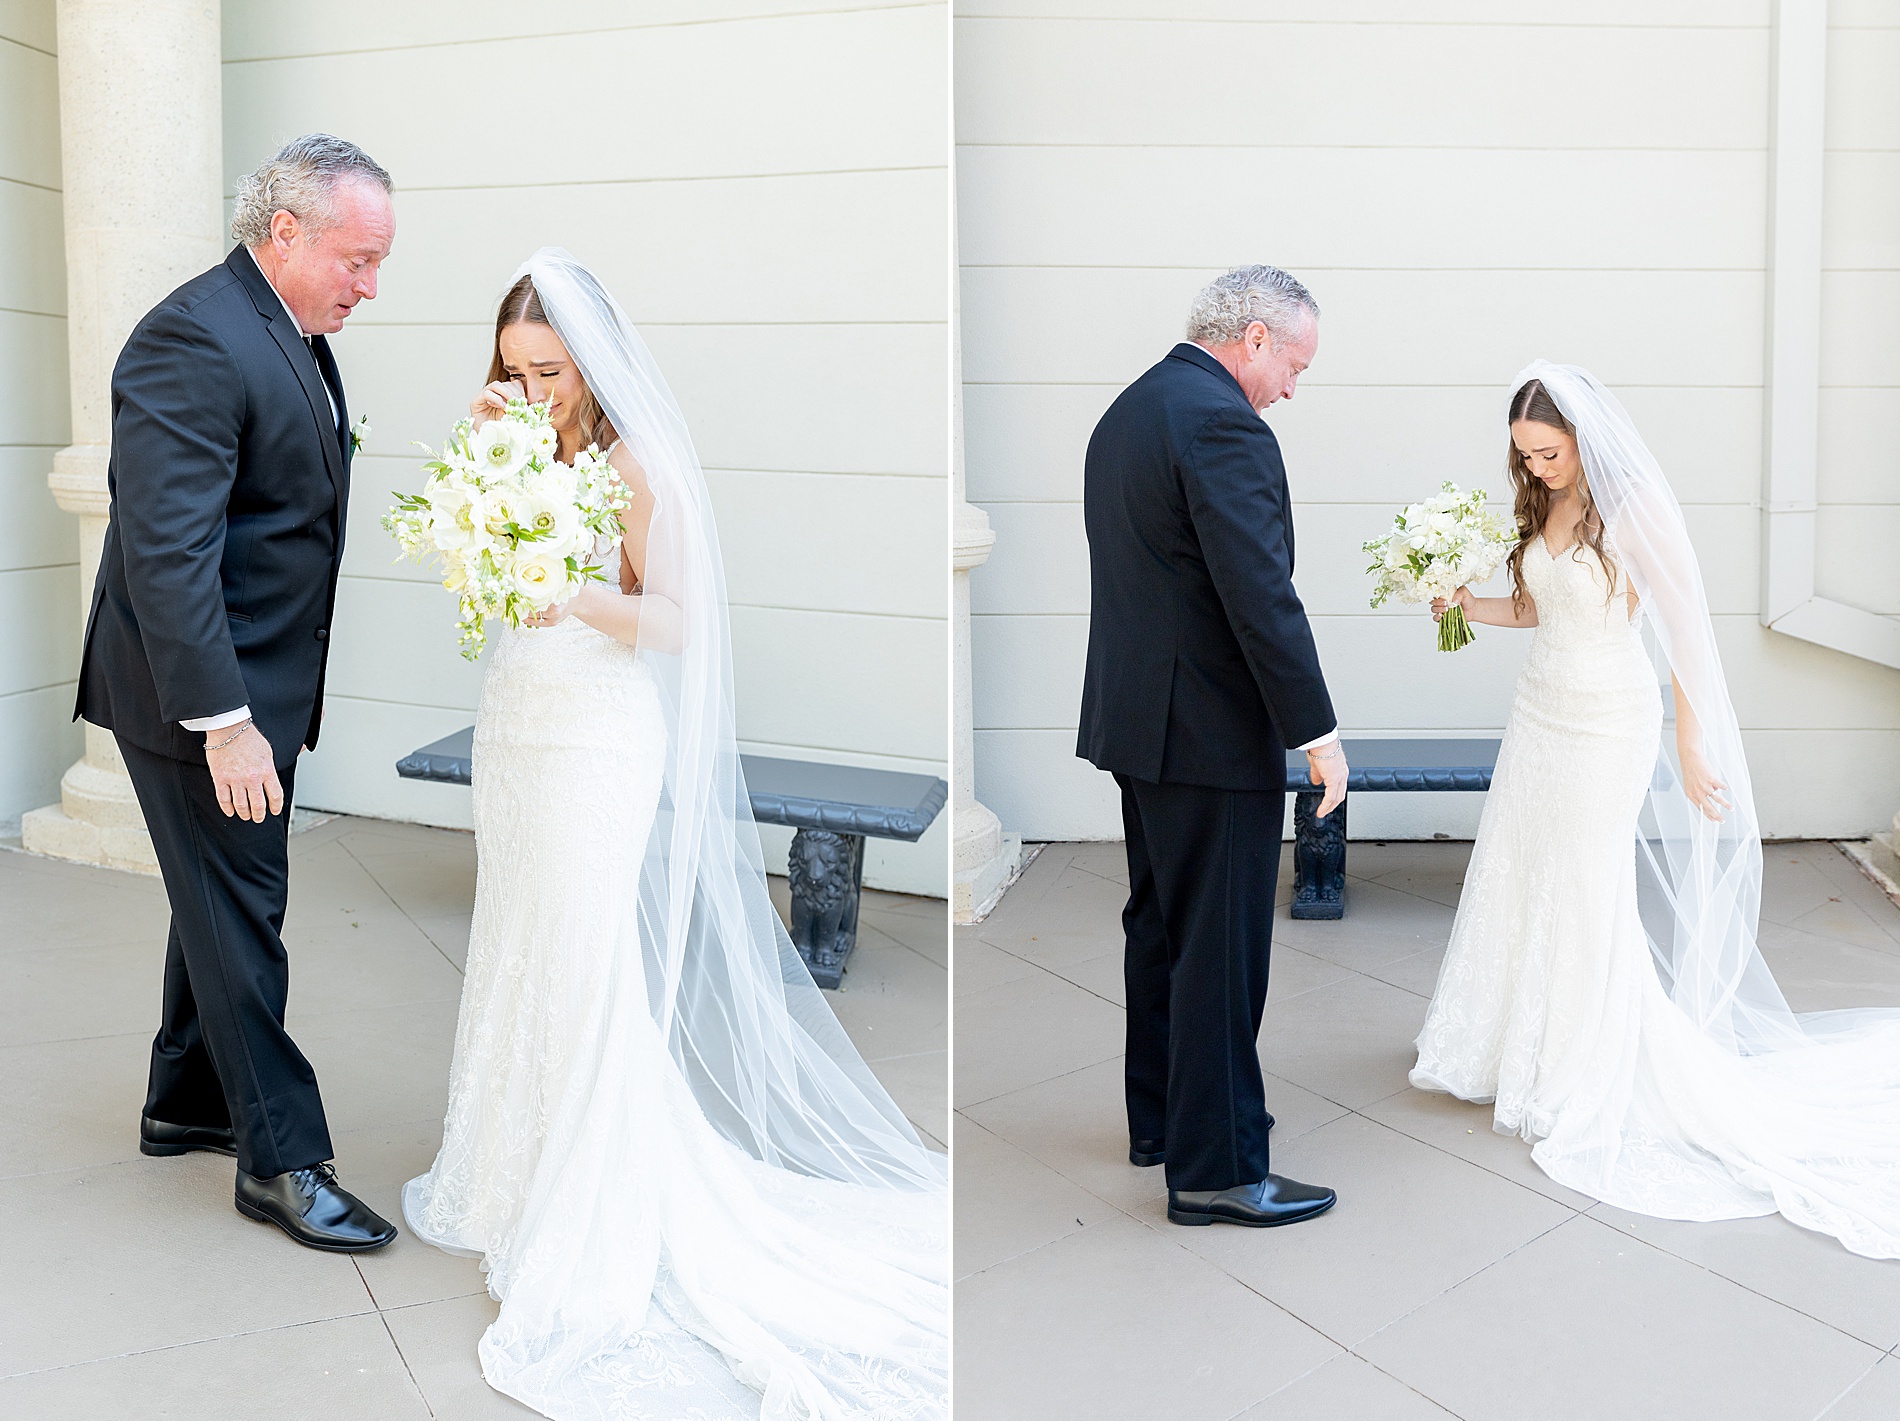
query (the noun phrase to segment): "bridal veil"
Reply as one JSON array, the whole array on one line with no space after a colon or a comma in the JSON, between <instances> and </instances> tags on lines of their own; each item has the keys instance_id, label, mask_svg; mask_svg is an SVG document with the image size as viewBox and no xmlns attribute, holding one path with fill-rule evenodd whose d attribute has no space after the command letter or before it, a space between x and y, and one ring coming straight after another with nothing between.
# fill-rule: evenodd
<instances>
[{"instance_id":1,"label":"bridal veil","mask_svg":"<svg viewBox=\"0 0 1900 1421\"><path fill-rule=\"evenodd\" d=\"M1659 1072L1660 1042L1648 1044L1651 1077L1661 1093L1654 1112L1638 1109L1594 1132L1592 1144L1568 1162L1580 1188L1617 1178L1619 1154L1673 1153L1684 1179L1720 1162L1739 1187L1763 1202L1749 1208L1681 1208L1674 1217L1724 1217L1776 1209L1805 1226L1833 1233L1855 1252L1900 1257L1900 1010L1864 1008L1798 1014L1791 1009L1758 947L1763 875L1761 832L1739 720L1723 672L1717 628L1679 502L1622 404L1582 368L1538 361L1519 373L1514 389L1538 379L1573 426L1590 491L1605 520L1605 545L1631 578L1659 673L1674 675L1677 713L1692 711L1707 762L1730 804L1718 822L1701 814L1686 795L1665 734L1635 834L1640 916L1663 990L1705 1049L1670 1058L1705 1064ZM1751 617L1742 635L1759 635Z\"/></svg>"},{"instance_id":2,"label":"bridal veil","mask_svg":"<svg viewBox=\"0 0 1900 1421\"><path fill-rule=\"evenodd\" d=\"M849 1041L789 939L768 895L763 858L737 751L729 615L723 567L707 485L682 413L640 335L594 275L561 248L541 248L515 274L531 276L545 313L619 436L645 472L655 501L644 592L676 604L681 630L677 655L641 647L660 681L669 730L659 815L640 874L639 924L653 1017L709 1122L759 1161L818 1178L904 1190L936 1190L946 1183L945 1158L927 1149Z\"/></svg>"},{"instance_id":3,"label":"bridal veil","mask_svg":"<svg viewBox=\"0 0 1900 1421\"><path fill-rule=\"evenodd\" d=\"M489 1384L560 1421L631 1421L657 1415L801 1421L943 1421L948 1383L948 1225L945 1157L928 1149L852 1046L791 943L772 904L736 742L728 602L709 493L682 414L637 332L598 281L563 250L541 249L521 270L652 494L639 639L632 652L579 623L503 638L490 665L476 741L476 805L481 877L443 1147L434 1169L405 1188L405 1213L419 1238L482 1258L501 1310L478 1349ZM485 761L484 724L499 753Z\"/></svg>"}]
</instances>

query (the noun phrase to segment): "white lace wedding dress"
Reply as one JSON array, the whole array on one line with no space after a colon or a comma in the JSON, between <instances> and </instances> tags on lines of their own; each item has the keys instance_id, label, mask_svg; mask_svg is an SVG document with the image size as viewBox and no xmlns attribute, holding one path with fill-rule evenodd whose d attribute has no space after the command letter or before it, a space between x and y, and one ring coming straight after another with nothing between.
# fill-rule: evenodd
<instances>
[{"instance_id":1,"label":"white lace wedding dress","mask_svg":"<svg viewBox=\"0 0 1900 1421\"><path fill-rule=\"evenodd\" d=\"M571 1418L940 1418L945 1415L947 1246L944 1195L823 1180L759 1162L709 1124L654 1020L638 937L641 865L661 802L667 727L655 676L643 654L571 618L546 629L501 632L484 679L473 754L478 881L442 1147L432 1169L404 1189L409 1227L429 1244L481 1257L501 1313L479 1346L490 1385L561 1421Z\"/></svg>"},{"instance_id":2,"label":"white lace wedding dress","mask_svg":"<svg viewBox=\"0 0 1900 1421\"><path fill-rule=\"evenodd\" d=\"M1870 1257L1900 1257L1900 1036L1892 1022L1843 1013L1833 1035L1825 1014L1801 1019L1809 1035L1776 1050L1734 1050L1696 1026L1664 988L1638 911L1637 824L1655 769L1664 716L1657 674L1627 609L1625 577L1609 588L1603 566L1586 547L1552 555L1539 539L1524 552L1522 575L1538 614L1436 990L1418 1043L1413 1085L1495 1105L1494 1128L1534 1142L1532 1157L1554 1180L1613 1205L1650 1216L1707 1221L1779 1212Z\"/></svg>"}]
</instances>

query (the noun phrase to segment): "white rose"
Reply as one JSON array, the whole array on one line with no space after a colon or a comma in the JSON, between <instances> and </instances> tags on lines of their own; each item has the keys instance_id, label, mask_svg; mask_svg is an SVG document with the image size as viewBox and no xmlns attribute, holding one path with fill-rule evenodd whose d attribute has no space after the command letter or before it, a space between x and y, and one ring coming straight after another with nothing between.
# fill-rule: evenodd
<instances>
[{"instance_id":1,"label":"white rose","mask_svg":"<svg viewBox=\"0 0 1900 1421\"><path fill-rule=\"evenodd\" d=\"M520 526L526 498L520 491L505 486L490 491L483 496L481 502L483 519L487 532L500 536L510 523Z\"/></svg>"},{"instance_id":2,"label":"white rose","mask_svg":"<svg viewBox=\"0 0 1900 1421\"><path fill-rule=\"evenodd\" d=\"M512 572L515 589L523 599L538 610L543 610L557 601L565 591L568 575L565 557L539 549L517 557Z\"/></svg>"},{"instance_id":3,"label":"white rose","mask_svg":"<svg viewBox=\"0 0 1900 1421\"><path fill-rule=\"evenodd\" d=\"M531 451L530 430L515 421L503 418L491 419L474 432L470 442L473 459L485 478L510 478L516 475L528 461Z\"/></svg>"}]
</instances>

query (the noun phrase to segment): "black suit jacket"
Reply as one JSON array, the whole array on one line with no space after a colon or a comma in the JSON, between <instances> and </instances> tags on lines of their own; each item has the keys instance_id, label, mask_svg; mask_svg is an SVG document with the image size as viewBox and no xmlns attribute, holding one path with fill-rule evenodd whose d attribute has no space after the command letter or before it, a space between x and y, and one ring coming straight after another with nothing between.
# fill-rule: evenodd
<instances>
[{"instance_id":1,"label":"black suit jacket","mask_svg":"<svg viewBox=\"0 0 1900 1421\"><path fill-rule=\"evenodd\" d=\"M140 321L121 352L112 380L111 507L81 662L76 714L155 754L202 763L204 735L182 729L180 720L218 715L248 704L280 767L317 743L329 633L342 550L351 451L342 385L322 336L308 347L249 253L238 246L224 262L174 291ZM326 373L336 399L335 423L325 393Z\"/></svg>"},{"instance_id":2,"label":"black suit jacket","mask_svg":"<svg viewBox=\"0 0 1900 1421\"><path fill-rule=\"evenodd\" d=\"M1283 790L1286 747L1319 738L1337 725L1308 622L1292 583L1294 541L1287 481L1277 440L1231 375L1206 352L1185 342L1139 378L1113 402L1094 430L1086 455L1084 509L1091 564L1091 622L1077 753L1099 768L1147 781L1253 791Z\"/></svg>"}]
</instances>

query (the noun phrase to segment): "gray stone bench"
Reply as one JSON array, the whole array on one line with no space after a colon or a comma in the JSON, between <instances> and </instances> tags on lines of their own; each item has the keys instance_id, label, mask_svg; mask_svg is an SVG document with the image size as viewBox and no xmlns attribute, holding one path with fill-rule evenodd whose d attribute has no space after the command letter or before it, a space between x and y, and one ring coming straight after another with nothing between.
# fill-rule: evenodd
<instances>
[{"instance_id":1,"label":"gray stone bench","mask_svg":"<svg viewBox=\"0 0 1900 1421\"><path fill-rule=\"evenodd\" d=\"M947 802L947 783L933 776L742 754L741 762L755 820L795 828L788 864L792 901L791 937L820 987L837 988L855 943L862 886L864 839L868 836L915 842L929 827ZM471 782L472 726L414 751L396 763L397 773L405 778L467 785Z\"/></svg>"},{"instance_id":2,"label":"gray stone bench","mask_svg":"<svg viewBox=\"0 0 1900 1421\"><path fill-rule=\"evenodd\" d=\"M1349 767L1348 798L1323 819L1315 817L1323 791L1309 782L1305 753L1287 752L1287 789L1295 794L1294 889L1291 915L1297 919L1341 919L1345 912L1347 807L1352 793L1482 791L1489 789L1501 741L1496 739L1426 739L1374 738L1343 741Z\"/></svg>"}]
</instances>

